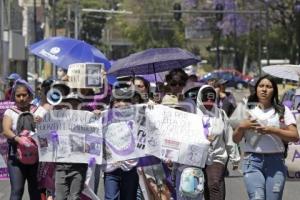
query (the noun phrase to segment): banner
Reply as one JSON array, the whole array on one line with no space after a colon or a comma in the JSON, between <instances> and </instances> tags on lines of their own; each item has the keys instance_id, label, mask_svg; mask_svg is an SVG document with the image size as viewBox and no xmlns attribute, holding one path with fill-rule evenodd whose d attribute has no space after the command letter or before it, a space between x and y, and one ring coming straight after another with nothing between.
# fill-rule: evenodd
<instances>
[{"instance_id":1,"label":"banner","mask_svg":"<svg viewBox=\"0 0 300 200\"><path fill-rule=\"evenodd\" d=\"M71 88L92 88L94 87L101 88L103 83L102 73L104 69L104 65L101 63L74 63L76 64L71 64L68 69L68 86Z\"/></svg>"},{"instance_id":2,"label":"banner","mask_svg":"<svg viewBox=\"0 0 300 200\"><path fill-rule=\"evenodd\" d=\"M300 180L300 140L297 142L290 142L288 146L288 152L286 160L285 158L286 165L288 168L288 176L287 174L288 179L293 180ZM297 126L298 132L300 135L300 113L297 111L293 111L294 117L295 115Z\"/></svg>"},{"instance_id":3,"label":"banner","mask_svg":"<svg viewBox=\"0 0 300 200\"><path fill-rule=\"evenodd\" d=\"M209 144L203 133L202 121L200 117L194 114L188 113L160 105L156 105L151 109L144 105L137 105L128 107L124 109L115 109L106 111L99 117L88 111L68 110L55 110L50 112L43 118L43 122L38 124L36 137L39 147L39 156L41 162L58 162L81 163L88 163L91 158L95 159L96 163L100 164L115 163L120 161L152 155L162 159L166 159L183 164L201 167L204 167L206 160Z\"/></svg>"},{"instance_id":4,"label":"banner","mask_svg":"<svg viewBox=\"0 0 300 200\"><path fill-rule=\"evenodd\" d=\"M7 140L2 134L3 131L2 126L3 116L6 109L11 108L14 104L14 102L6 101L0 101L0 134L1 132L0 139L0 180L5 180L9 178L7 167L8 146Z\"/></svg>"}]
</instances>

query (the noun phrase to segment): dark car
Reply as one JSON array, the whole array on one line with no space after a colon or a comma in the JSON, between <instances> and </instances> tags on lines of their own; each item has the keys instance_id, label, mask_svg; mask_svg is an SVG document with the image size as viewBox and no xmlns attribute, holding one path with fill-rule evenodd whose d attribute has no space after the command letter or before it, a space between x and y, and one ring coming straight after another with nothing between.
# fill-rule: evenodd
<instances>
[{"instance_id":1,"label":"dark car","mask_svg":"<svg viewBox=\"0 0 300 200\"><path fill-rule=\"evenodd\" d=\"M201 82L206 82L211 79L223 79L227 81L226 86L229 87L234 87L238 89L240 89L244 88L248 86L248 81L245 80L240 76L235 75L230 72L222 71L224 72L211 72L205 75L204 76L201 80Z\"/></svg>"}]
</instances>

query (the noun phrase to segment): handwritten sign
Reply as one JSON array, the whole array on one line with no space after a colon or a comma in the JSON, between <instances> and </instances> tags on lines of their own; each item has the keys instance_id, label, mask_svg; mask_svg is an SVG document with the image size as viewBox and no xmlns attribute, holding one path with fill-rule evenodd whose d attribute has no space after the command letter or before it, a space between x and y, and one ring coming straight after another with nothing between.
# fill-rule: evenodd
<instances>
[{"instance_id":1,"label":"handwritten sign","mask_svg":"<svg viewBox=\"0 0 300 200\"><path fill-rule=\"evenodd\" d=\"M153 107L155 109L149 109L143 105L138 105L122 109L109 110L103 113L101 117L97 118L93 113L87 111L69 110L56 110L49 113L44 117L43 122L37 126L38 132L36 136L39 145L40 161L49 162L60 162L87 163L92 156L98 164L113 163L120 161L152 155L163 159L168 158L174 162L201 167L205 165L209 144L203 133L201 122L199 116L159 105ZM57 139L53 139L53 133L57 133Z\"/></svg>"},{"instance_id":2,"label":"handwritten sign","mask_svg":"<svg viewBox=\"0 0 300 200\"><path fill-rule=\"evenodd\" d=\"M68 78L69 76L68 82L68 86L71 88L85 88L102 87L103 82L103 78L102 76L104 68L104 65L101 63L77 63L69 65L68 72Z\"/></svg>"}]
</instances>

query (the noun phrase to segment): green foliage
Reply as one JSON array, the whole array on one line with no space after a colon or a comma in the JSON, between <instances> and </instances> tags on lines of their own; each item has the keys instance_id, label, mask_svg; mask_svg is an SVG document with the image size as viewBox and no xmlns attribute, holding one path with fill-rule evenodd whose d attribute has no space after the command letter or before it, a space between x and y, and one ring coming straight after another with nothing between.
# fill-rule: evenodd
<instances>
[{"instance_id":1,"label":"green foliage","mask_svg":"<svg viewBox=\"0 0 300 200\"><path fill-rule=\"evenodd\" d=\"M80 34L80 39L84 40L89 43L93 45L98 47L102 47L104 45L101 43L102 31L106 23L106 17L103 13L89 12L81 12L79 11L83 8L102 9L100 8L107 9L108 5L104 1L94 0L59 0L56 5L56 20L57 18L56 28L64 28L69 29L71 38L74 36L74 30L75 12L79 12L81 13ZM68 21L67 16L68 10L68 6L71 11L70 21L69 19L69 24L67 24Z\"/></svg>"},{"instance_id":2,"label":"green foliage","mask_svg":"<svg viewBox=\"0 0 300 200\"><path fill-rule=\"evenodd\" d=\"M149 48L164 47L182 47L184 44L183 24L180 22L175 22L172 13L168 12L172 10L174 1L168 0L163 1L159 0L149 0L145 1L135 0L124 0L123 3L124 9L132 11L133 15L122 18L118 18L118 25L123 34L125 38L129 38L133 42L134 46L133 51L137 51L142 50Z\"/></svg>"}]
</instances>

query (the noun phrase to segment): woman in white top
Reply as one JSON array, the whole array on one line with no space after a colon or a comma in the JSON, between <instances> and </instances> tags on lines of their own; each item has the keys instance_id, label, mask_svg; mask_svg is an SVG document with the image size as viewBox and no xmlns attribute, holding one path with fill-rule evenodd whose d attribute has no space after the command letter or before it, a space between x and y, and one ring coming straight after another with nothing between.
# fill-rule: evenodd
<instances>
[{"instance_id":1,"label":"woman in white top","mask_svg":"<svg viewBox=\"0 0 300 200\"><path fill-rule=\"evenodd\" d=\"M11 110L10 108L5 111L2 124L3 124L3 132L4 136L8 139L9 145L9 152L7 164L8 166L8 172L10 177L11 191L10 200L21 200L23 195L25 183L26 179L28 183L28 189L29 195L31 200L40 200L40 194L38 190L37 178L37 174L38 162L32 165L28 164L23 164L17 157L17 145L24 146L29 144L28 137L19 136L19 132L17 130L17 124L19 115L23 112L27 112L35 110L33 114L34 116L34 122L39 122L46 111L42 107L34 108L34 106L30 104L33 98L34 94L32 89L26 81L20 79L16 80L12 89L12 99L15 103L15 107Z\"/></svg>"},{"instance_id":2,"label":"woman in white top","mask_svg":"<svg viewBox=\"0 0 300 200\"><path fill-rule=\"evenodd\" d=\"M239 143L244 137L245 141L244 153L245 152L243 167L244 180L248 194L249 199L258 199L275 200L282 199L282 197L287 171L284 162L285 143L290 142L295 142L299 140L299 136L296 127L296 121L290 110L279 103L278 96L278 88L272 77L267 75L260 78L255 85L255 93L249 96L247 106L245 107L247 115L242 120L237 127L234 133L233 138L234 142Z\"/></svg>"}]
</instances>

